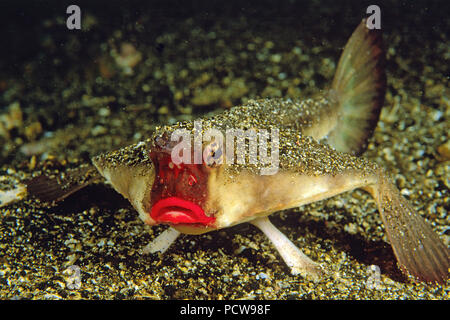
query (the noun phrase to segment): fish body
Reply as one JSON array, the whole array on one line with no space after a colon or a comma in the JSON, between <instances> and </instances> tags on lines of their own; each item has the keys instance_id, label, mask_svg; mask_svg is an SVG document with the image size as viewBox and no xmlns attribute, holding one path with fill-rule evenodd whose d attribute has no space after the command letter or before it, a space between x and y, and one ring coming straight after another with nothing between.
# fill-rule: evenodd
<instances>
[{"instance_id":1,"label":"fish body","mask_svg":"<svg viewBox=\"0 0 450 320\"><path fill-rule=\"evenodd\" d=\"M248 157L241 163L232 162L214 166L209 166L204 163L175 165L171 160L171 152L174 143L167 137L177 130L185 130L193 137L195 133L193 124L189 122L158 128L152 138L140 143L97 157L93 161L101 173L115 188L132 202L143 220L150 225L166 222L186 233L196 234L228 227L279 211L316 201L366 185L375 179L377 166L363 158L337 152L328 145L320 143L310 136L305 135L297 128L290 129L288 125L280 131L274 116L269 122L262 124L257 117L266 118L267 110L276 110L275 106L282 107L298 107L301 103L267 99L252 101L212 119L203 119L201 128L205 131L213 127L225 135L226 128L236 128L246 130L263 127L265 131L278 130L278 167L275 174L262 175L260 170L271 168L258 162L251 164ZM168 214L161 216L159 209L176 206L179 198L180 214L172 220ZM187 211L192 211L192 219L188 222L180 218L183 205ZM192 203L191 207L186 203L182 205L182 199ZM226 150L222 150L222 158L226 158ZM202 211L196 214L196 207L200 207ZM203 150L209 145L204 143ZM234 123L229 119L238 119Z\"/></svg>"},{"instance_id":2,"label":"fish body","mask_svg":"<svg viewBox=\"0 0 450 320\"><path fill-rule=\"evenodd\" d=\"M376 179L376 165L356 156L366 149L367 141L375 127L384 99L386 80L383 67L384 61L380 33L375 30L369 31L362 22L350 39L342 56L331 88L311 99L269 99L253 100L215 116L194 121L179 122L174 125L157 127L151 138L134 145L92 158L93 162L99 171L113 186L133 204L143 221L150 225L166 223L184 233L196 234L228 227L276 212L326 198L336 194L362 186ZM173 160L175 150L181 143L175 136L182 132L188 140L181 149L183 159L177 164ZM208 165L202 155L209 150L214 154L213 165ZM240 131L242 140L239 145L239 138L229 134L229 130ZM270 144L261 149L263 137L271 139ZM253 140L256 152L251 153ZM273 174L260 173L271 169ZM211 131L217 133L211 137Z\"/></svg>"},{"instance_id":3,"label":"fish body","mask_svg":"<svg viewBox=\"0 0 450 320\"><path fill-rule=\"evenodd\" d=\"M318 201L357 188L363 188L375 198L391 244L401 269L419 280L443 282L449 277L449 250L430 227L412 208L389 181L385 172L378 165L358 156L364 151L376 125L384 100L386 85L382 39L379 30L369 30L363 20L349 40L340 59L332 85L319 96L309 99L270 99L252 100L213 117L203 118L193 122L185 121L169 126L159 126L148 140L95 157L91 160L100 174L133 205L142 220L149 225L167 224L171 227L148 248L149 252L166 250L179 233L200 234L247 222L252 223L266 234L294 273L319 279L325 270L308 258L286 237L271 224L268 217L272 213Z\"/></svg>"}]
</instances>

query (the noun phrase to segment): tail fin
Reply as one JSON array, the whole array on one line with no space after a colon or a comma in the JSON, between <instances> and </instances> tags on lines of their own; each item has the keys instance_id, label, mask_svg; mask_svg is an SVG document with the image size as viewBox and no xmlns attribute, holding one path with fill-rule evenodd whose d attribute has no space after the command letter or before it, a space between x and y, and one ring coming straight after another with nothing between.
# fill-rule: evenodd
<instances>
[{"instance_id":1,"label":"tail fin","mask_svg":"<svg viewBox=\"0 0 450 320\"><path fill-rule=\"evenodd\" d=\"M328 134L328 141L336 150L356 155L361 154L367 147L367 141L372 135L377 123L384 100L386 88L386 78L384 70L385 62L381 31L374 29L367 29L365 18L351 36L346 45L339 61L332 85L332 91L336 96L339 106L339 117L336 127Z\"/></svg>"},{"instance_id":2,"label":"tail fin","mask_svg":"<svg viewBox=\"0 0 450 320\"><path fill-rule=\"evenodd\" d=\"M375 199L391 245L396 256L401 269L421 281L444 283L449 277L450 269L450 257L449 250L427 223L408 203L400 194L395 186L392 185L382 173L379 177L378 184L365 188Z\"/></svg>"}]
</instances>

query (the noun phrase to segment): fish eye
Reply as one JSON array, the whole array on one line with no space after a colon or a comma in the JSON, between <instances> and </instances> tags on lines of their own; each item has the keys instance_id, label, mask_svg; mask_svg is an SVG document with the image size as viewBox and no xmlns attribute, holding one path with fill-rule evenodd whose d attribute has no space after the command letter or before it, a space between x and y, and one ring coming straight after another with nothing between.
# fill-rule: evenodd
<instances>
[{"instance_id":1,"label":"fish eye","mask_svg":"<svg viewBox=\"0 0 450 320\"><path fill-rule=\"evenodd\" d=\"M214 142L207 145L204 150L203 157L205 164L210 167L214 167L214 166L222 164L223 158L223 154L222 149L217 142Z\"/></svg>"}]
</instances>

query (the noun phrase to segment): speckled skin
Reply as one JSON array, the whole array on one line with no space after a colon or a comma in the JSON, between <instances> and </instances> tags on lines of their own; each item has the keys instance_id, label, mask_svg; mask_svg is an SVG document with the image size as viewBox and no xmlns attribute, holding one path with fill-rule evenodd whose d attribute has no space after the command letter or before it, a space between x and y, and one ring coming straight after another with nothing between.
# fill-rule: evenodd
<instances>
[{"instance_id":1,"label":"speckled skin","mask_svg":"<svg viewBox=\"0 0 450 320\"><path fill-rule=\"evenodd\" d=\"M220 130L225 134L225 129L229 128L242 129L264 129L269 131L273 129L281 129L280 138L280 167L311 175L318 174L336 174L344 170L352 169L375 168L375 165L362 158L353 157L346 154L338 153L326 144L317 142L314 138L322 138L325 134L310 134L314 132L320 132L321 127L327 127L327 133L336 123L336 108L334 100L323 97L319 99L295 100L270 99L252 100L244 105L232 108L232 109L214 117L201 119L203 131L212 128ZM174 125L158 127L152 137L142 142L96 157L92 160L100 166L106 166L112 168L120 166L151 166L151 160L149 154L151 147L159 137L168 136L178 129L187 129L194 135L193 122L180 122ZM238 170L239 164L229 164L228 170ZM250 170L257 169L246 163L245 168Z\"/></svg>"}]
</instances>

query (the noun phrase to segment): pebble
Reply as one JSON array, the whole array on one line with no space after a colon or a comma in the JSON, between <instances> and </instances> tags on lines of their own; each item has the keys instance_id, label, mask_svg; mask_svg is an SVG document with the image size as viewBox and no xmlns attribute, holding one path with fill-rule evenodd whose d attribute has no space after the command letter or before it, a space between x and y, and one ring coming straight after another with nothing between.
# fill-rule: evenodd
<instances>
[{"instance_id":1,"label":"pebble","mask_svg":"<svg viewBox=\"0 0 450 320\"><path fill-rule=\"evenodd\" d=\"M158 109L158 114L163 115L165 115L169 113L169 108L167 106L163 106Z\"/></svg>"},{"instance_id":2,"label":"pebble","mask_svg":"<svg viewBox=\"0 0 450 320\"><path fill-rule=\"evenodd\" d=\"M257 280L262 279L267 279L270 277L265 273L262 272L260 273L257 275L256 274L256 278Z\"/></svg>"},{"instance_id":3,"label":"pebble","mask_svg":"<svg viewBox=\"0 0 450 320\"><path fill-rule=\"evenodd\" d=\"M105 127L101 125L97 125L91 130L91 134L94 136L99 136L107 133L108 129Z\"/></svg>"},{"instance_id":4,"label":"pebble","mask_svg":"<svg viewBox=\"0 0 450 320\"><path fill-rule=\"evenodd\" d=\"M441 145L437 148L437 150L440 156L443 157L444 160L450 160L450 140L447 140L447 142Z\"/></svg>"},{"instance_id":5,"label":"pebble","mask_svg":"<svg viewBox=\"0 0 450 320\"><path fill-rule=\"evenodd\" d=\"M281 54L275 54L271 56L271 61L275 63L279 63L280 62L282 58Z\"/></svg>"},{"instance_id":6,"label":"pebble","mask_svg":"<svg viewBox=\"0 0 450 320\"><path fill-rule=\"evenodd\" d=\"M105 108L100 108L98 114L100 114L98 115L102 117L106 117L110 116L111 113L109 108L103 107Z\"/></svg>"},{"instance_id":7,"label":"pebble","mask_svg":"<svg viewBox=\"0 0 450 320\"><path fill-rule=\"evenodd\" d=\"M354 223L349 223L344 226L344 230L351 234L356 234L358 230L357 227L358 226Z\"/></svg>"}]
</instances>

